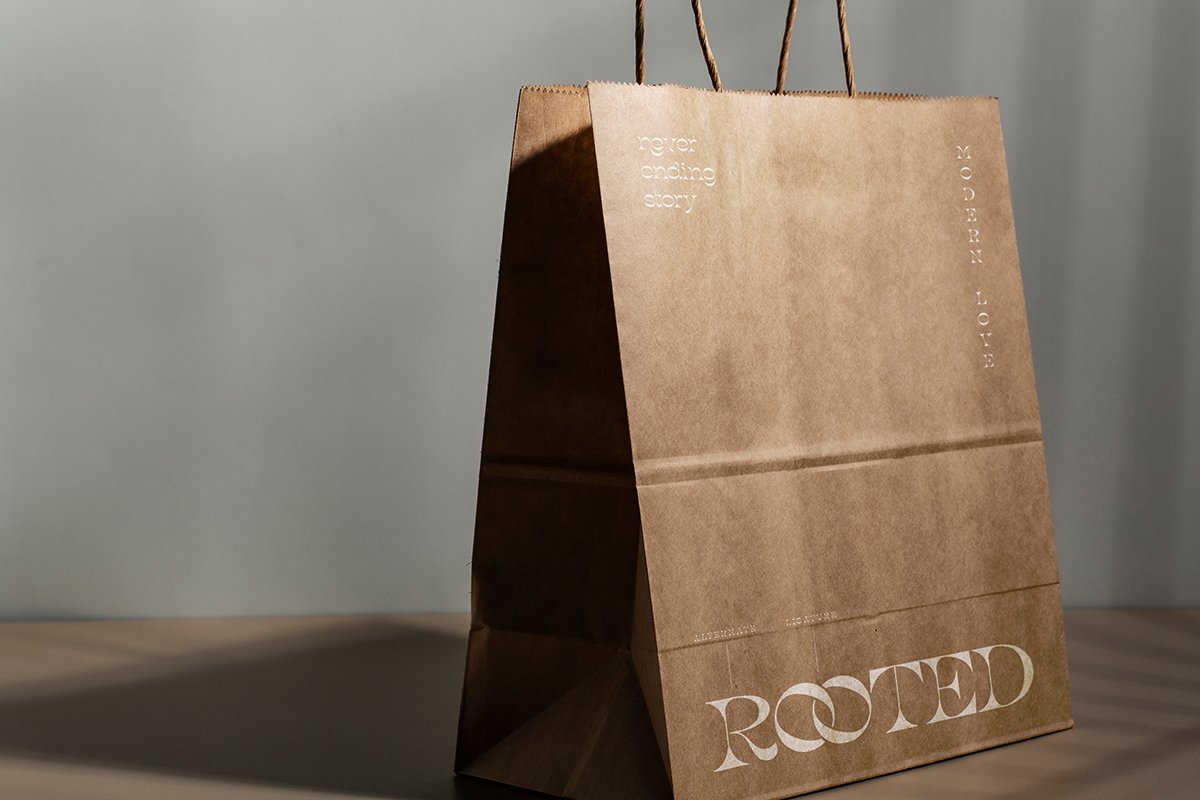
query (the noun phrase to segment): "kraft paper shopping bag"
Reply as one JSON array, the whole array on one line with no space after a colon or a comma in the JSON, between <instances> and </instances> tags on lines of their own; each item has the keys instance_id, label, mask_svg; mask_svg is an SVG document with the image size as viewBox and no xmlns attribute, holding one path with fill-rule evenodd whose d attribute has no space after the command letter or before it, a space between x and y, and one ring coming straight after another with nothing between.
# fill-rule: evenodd
<instances>
[{"instance_id":1,"label":"kraft paper shopping bag","mask_svg":"<svg viewBox=\"0 0 1200 800\"><path fill-rule=\"evenodd\" d=\"M520 95L504 229L472 566L473 608L456 768L460 772L572 798L780 798L1066 728L1072 724L1057 572L1040 423L996 99L876 96L856 91L842 15L849 92L843 95L738 92L609 83L524 88ZM714 86L720 75L706 43Z\"/></svg>"}]
</instances>

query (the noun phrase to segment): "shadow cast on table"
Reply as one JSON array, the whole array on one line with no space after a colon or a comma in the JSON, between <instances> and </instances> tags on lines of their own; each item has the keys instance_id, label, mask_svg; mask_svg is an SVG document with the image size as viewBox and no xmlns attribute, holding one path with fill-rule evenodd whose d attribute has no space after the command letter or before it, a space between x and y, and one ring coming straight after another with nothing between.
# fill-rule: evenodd
<instances>
[{"instance_id":1,"label":"shadow cast on table","mask_svg":"<svg viewBox=\"0 0 1200 800\"><path fill-rule=\"evenodd\" d=\"M541 796L481 781L453 778L451 769L465 648L464 638L393 619L382 618L204 654L200 657L154 665L152 673L89 675L86 684L42 682L17 695L0 696L0 751L52 761L98 764L158 773L411 800L512 800ZM955 759L936 770L915 770L886 779L890 797L915 797L949 793L970 782L975 769L1029 759L1042 762L1037 786L1061 797L1102 797L1109 781L1200 749L1200 727L1194 723L1200 674L1200 625L1186 612L1170 615L1125 611L1101 620L1084 613L1068 615L1068 644L1077 654L1071 670L1078 727L1071 734L1028 742L970 759ZM832 791L831 796L855 796L880 789L878 779ZM1015 785L1004 780L991 791L967 793L979 797L1000 796ZM1116 734L1127 742L1115 752L1105 741ZM128 643L112 641L114 651Z\"/></svg>"},{"instance_id":2,"label":"shadow cast on table","mask_svg":"<svg viewBox=\"0 0 1200 800\"><path fill-rule=\"evenodd\" d=\"M1092 747L1089 758L1077 758L1071 766L1046 784L1062 797L1103 797L1106 784L1121 777L1141 773L1155 777L1157 796L1193 797L1197 774L1194 769L1179 774L1177 767L1156 773L1161 767L1187 754L1200 755L1200 617L1189 611L1166 612L1141 609L1108 611L1104 622L1086 612L1067 615L1068 654L1087 655L1071 661L1072 696L1078 739L1073 744L1079 755ZM1120 737L1121 747L1099 744L1106 737Z\"/></svg>"},{"instance_id":3,"label":"shadow cast on table","mask_svg":"<svg viewBox=\"0 0 1200 800\"><path fill-rule=\"evenodd\" d=\"M1147 795L1159 798L1193 798L1200 772L1194 767L1200 748L1200 617L1196 611L1127 610L1067 611L1066 628L1075 729L943 761L931 769L921 767L830 790L830 798L887 797L896 800L923 800L930 797L991 798L1036 797L1104 800L1129 797L1131 781L1144 783Z\"/></svg>"},{"instance_id":4,"label":"shadow cast on table","mask_svg":"<svg viewBox=\"0 0 1200 800\"><path fill-rule=\"evenodd\" d=\"M332 642L313 635L205 654L203 666L181 662L141 677L101 676L88 687L41 685L29 696L0 697L0 751L54 761L108 765L120 768L352 794L424 800L503 800L531 795L452 775L453 747L465 652L463 637L407 626L401 622L380 620L339 628Z\"/></svg>"}]
</instances>

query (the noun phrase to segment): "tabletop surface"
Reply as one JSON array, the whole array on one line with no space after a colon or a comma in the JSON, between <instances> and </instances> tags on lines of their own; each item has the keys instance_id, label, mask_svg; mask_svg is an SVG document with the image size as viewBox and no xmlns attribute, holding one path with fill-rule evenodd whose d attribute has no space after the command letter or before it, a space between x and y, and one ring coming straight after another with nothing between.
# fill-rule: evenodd
<instances>
[{"instance_id":1,"label":"tabletop surface","mask_svg":"<svg viewBox=\"0 0 1200 800\"><path fill-rule=\"evenodd\" d=\"M19 623L0 624L0 798L72 800L331 798L385 797L418 800L511 800L541 796L450 774L468 621L463 614ZM821 792L821 798L1066 798L1200 798L1200 610L1087 610L1068 610L1066 623L1075 729Z\"/></svg>"}]
</instances>

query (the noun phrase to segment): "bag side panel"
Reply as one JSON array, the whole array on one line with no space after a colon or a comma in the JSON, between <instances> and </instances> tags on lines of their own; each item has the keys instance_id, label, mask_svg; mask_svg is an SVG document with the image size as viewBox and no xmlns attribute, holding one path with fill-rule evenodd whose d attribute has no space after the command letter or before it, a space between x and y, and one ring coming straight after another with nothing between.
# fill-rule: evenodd
<instances>
[{"instance_id":1,"label":"bag side panel","mask_svg":"<svg viewBox=\"0 0 1200 800\"><path fill-rule=\"evenodd\" d=\"M618 730L614 703L625 703L632 669L629 653L640 528L588 104L584 90L571 87L525 87L519 101L505 219L483 441L472 568L472 618L456 760L457 771L555 794L575 793L598 745L634 748L655 743L642 705L640 729Z\"/></svg>"},{"instance_id":2,"label":"bag side panel","mask_svg":"<svg viewBox=\"0 0 1200 800\"><path fill-rule=\"evenodd\" d=\"M630 445L596 167L593 134L585 90L572 87L524 87L520 97L504 223L482 452L484 464L518 464L629 473Z\"/></svg>"},{"instance_id":3,"label":"bag side panel","mask_svg":"<svg viewBox=\"0 0 1200 800\"><path fill-rule=\"evenodd\" d=\"M629 645L638 531L628 432L588 104L584 90L572 87L525 87L520 97L506 210L483 442L473 561L473 626L571 638L618 647Z\"/></svg>"}]
</instances>

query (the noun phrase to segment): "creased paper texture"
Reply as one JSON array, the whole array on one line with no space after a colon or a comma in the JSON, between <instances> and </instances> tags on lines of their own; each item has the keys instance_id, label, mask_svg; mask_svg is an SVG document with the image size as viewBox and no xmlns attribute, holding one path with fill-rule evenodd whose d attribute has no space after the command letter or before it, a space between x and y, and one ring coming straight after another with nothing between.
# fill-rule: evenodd
<instances>
[{"instance_id":1,"label":"creased paper texture","mask_svg":"<svg viewBox=\"0 0 1200 800\"><path fill-rule=\"evenodd\" d=\"M473 568L473 612L456 769L461 772L573 798L781 798L1071 726L1057 570L1041 431L997 102L991 98L937 99L764 94L600 83L579 87L528 87L521 92L506 214L481 471Z\"/></svg>"}]
</instances>

